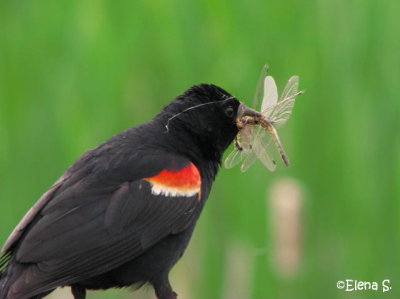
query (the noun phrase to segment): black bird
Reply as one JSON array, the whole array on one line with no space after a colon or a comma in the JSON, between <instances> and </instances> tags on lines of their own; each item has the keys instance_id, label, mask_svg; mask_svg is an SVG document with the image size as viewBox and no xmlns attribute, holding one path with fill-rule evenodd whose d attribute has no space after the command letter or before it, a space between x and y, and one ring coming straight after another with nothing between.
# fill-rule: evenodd
<instances>
[{"instance_id":1,"label":"black bird","mask_svg":"<svg viewBox=\"0 0 400 299\"><path fill-rule=\"evenodd\" d=\"M119 288L138 284L151 283L158 299L172 299L177 297L169 282L168 275L170 270L182 255L190 239L196 222L202 210L221 162L222 155L238 132L236 121L238 110L244 107L249 114L254 113L221 88L206 83L192 87L176 98L150 121L117 134L102 144L82 155L36 203L23 218L5 243L0 260L0 299L17 299L42 298L60 286L70 286L75 299L85 298L87 289Z\"/></svg>"}]
</instances>

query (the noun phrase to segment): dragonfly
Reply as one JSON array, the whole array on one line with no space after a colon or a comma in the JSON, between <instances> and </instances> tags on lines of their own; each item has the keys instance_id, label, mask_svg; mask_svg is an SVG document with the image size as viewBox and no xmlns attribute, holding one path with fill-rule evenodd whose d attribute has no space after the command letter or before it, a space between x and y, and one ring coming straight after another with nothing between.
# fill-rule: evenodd
<instances>
[{"instance_id":1,"label":"dragonfly","mask_svg":"<svg viewBox=\"0 0 400 299\"><path fill-rule=\"evenodd\" d=\"M289 167L289 160L281 143L276 129L282 126L290 118L294 105L296 97L305 91L298 91L299 83L299 76L294 76L290 77L278 101L278 92L274 77L262 75L257 88L255 97L256 101L260 95L260 90L262 85L264 90L260 113L254 116L248 116L242 117L243 111L238 110L237 124L240 129L234 141L234 149L226 158L224 164L226 168L231 168L242 162L240 170L244 173L258 158L268 170L273 171L276 169L276 163L272 156L274 144L284 164ZM267 72L267 67L264 67L263 71Z\"/></svg>"}]
</instances>

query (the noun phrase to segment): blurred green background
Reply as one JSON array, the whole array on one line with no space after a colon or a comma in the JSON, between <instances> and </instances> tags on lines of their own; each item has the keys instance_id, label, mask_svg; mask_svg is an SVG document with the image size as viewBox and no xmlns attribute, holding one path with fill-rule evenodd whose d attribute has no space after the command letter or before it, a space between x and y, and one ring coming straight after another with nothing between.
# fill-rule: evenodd
<instances>
[{"instance_id":1,"label":"blurred green background","mask_svg":"<svg viewBox=\"0 0 400 299\"><path fill-rule=\"evenodd\" d=\"M400 298L400 183L399 95L400 91L400 2L396 0L284 1L116 1L76 0L11 1L0 1L0 239L2 243L26 211L80 154L122 130L150 119L167 103L191 85L205 82L219 85L250 105L261 66L266 62L281 89L290 75L297 74L301 79L300 86L308 91L298 99L292 118L281 131L281 138L292 163L290 169L280 165L275 173L270 173L258 163L244 174L238 169L221 169L187 252L171 273L172 285L182 299L218 298ZM369 290L350 292L336 289L336 281L347 279L381 282L389 278L392 290L386 292ZM146 288L136 293L121 290L89 293L89 298L153 298L153 290ZM281 192L290 194L280 202ZM65 298L60 293L52 298Z\"/></svg>"}]
</instances>

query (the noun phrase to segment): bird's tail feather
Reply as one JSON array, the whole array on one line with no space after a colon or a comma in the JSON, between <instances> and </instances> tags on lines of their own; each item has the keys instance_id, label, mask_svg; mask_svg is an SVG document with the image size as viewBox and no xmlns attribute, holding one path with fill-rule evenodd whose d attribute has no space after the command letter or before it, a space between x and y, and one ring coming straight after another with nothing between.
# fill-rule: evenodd
<instances>
[{"instance_id":1,"label":"bird's tail feather","mask_svg":"<svg viewBox=\"0 0 400 299\"><path fill-rule=\"evenodd\" d=\"M7 299L7 294L9 289L9 285L7 283L7 277L0 277L0 299Z\"/></svg>"},{"instance_id":2,"label":"bird's tail feather","mask_svg":"<svg viewBox=\"0 0 400 299\"><path fill-rule=\"evenodd\" d=\"M0 299L6 299L9 287L7 274L8 266L10 258L10 254L9 253L5 253L0 256Z\"/></svg>"},{"instance_id":3,"label":"bird's tail feather","mask_svg":"<svg viewBox=\"0 0 400 299\"><path fill-rule=\"evenodd\" d=\"M0 265L4 265L0 274L0 299L20 299L37 298L41 298L54 291L54 288L47 288L40 285L41 289L31 281L35 276L35 271L39 269L35 266L18 263L12 256L8 256L8 261Z\"/></svg>"},{"instance_id":4,"label":"bird's tail feather","mask_svg":"<svg viewBox=\"0 0 400 299\"><path fill-rule=\"evenodd\" d=\"M0 299L7 299L7 295L11 284L9 282L9 277L8 277L3 273L1 273L0 276Z\"/></svg>"},{"instance_id":5,"label":"bird's tail feather","mask_svg":"<svg viewBox=\"0 0 400 299\"><path fill-rule=\"evenodd\" d=\"M21 273L23 268L20 264L13 262L13 258L11 253L6 253L0 256L0 299L9 299L9 291L12 286Z\"/></svg>"}]
</instances>

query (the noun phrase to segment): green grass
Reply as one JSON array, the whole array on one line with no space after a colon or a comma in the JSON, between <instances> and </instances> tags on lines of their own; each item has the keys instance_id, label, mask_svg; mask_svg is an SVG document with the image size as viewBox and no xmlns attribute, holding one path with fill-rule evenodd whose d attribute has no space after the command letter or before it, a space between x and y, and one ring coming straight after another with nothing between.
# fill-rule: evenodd
<instances>
[{"instance_id":1,"label":"green grass","mask_svg":"<svg viewBox=\"0 0 400 299\"><path fill-rule=\"evenodd\" d=\"M235 287L231 282L243 269L247 298L399 298L400 204L400 116L399 112L400 42L399 2L394 0L314 1L121 1L71 1L1 1L0 9L0 243L4 240L22 216L35 201L79 155L121 130L148 120L173 98L191 85L204 82L215 83L250 104L261 66L267 62L281 89L290 75L298 74L307 93L299 97L292 118L281 132L281 138L293 165L287 169L281 165L275 173L269 173L258 164L242 175L238 168L221 170L187 253L172 273L173 285L182 298L227 298L228 290ZM289 279L280 276L271 259L273 243L270 221L271 216L266 193L271 184L283 177L296 178L305 191L302 224L301 261L297 273ZM349 293L336 290L336 281L348 278L371 281L391 279L393 289L386 293L367 291ZM132 298L133 294L123 291L94 293L89 298ZM237 269L230 257L232 253L240 259Z\"/></svg>"}]
</instances>

